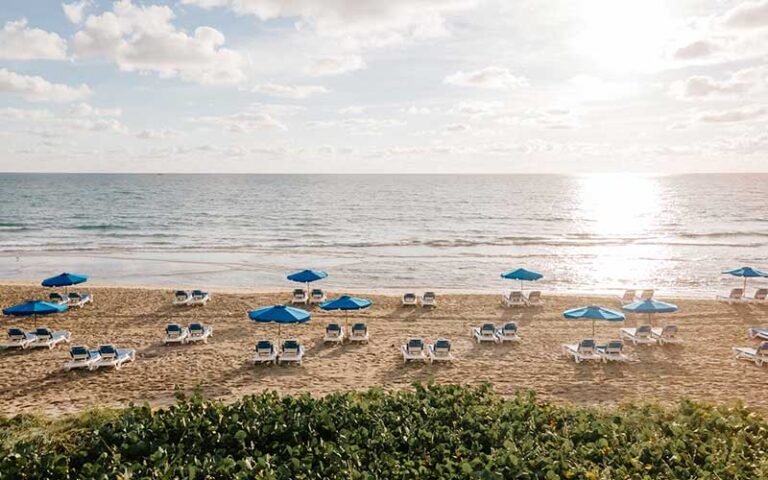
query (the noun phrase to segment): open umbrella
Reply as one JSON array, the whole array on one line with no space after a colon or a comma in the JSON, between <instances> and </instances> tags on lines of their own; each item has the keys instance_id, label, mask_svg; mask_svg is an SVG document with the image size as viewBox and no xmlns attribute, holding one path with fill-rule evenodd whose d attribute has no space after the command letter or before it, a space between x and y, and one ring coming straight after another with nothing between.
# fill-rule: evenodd
<instances>
[{"instance_id":1,"label":"open umbrella","mask_svg":"<svg viewBox=\"0 0 768 480\"><path fill-rule=\"evenodd\" d=\"M27 302L3 309L2 314L9 316L32 316L35 322L35 327L37 327L37 315L46 315L64 312L69 308L65 305L58 305L39 300L32 300Z\"/></svg>"},{"instance_id":2,"label":"open umbrella","mask_svg":"<svg viewBox=\"0 0 768 480\"><path fill-rule=\"evenodd\" d=\"M320 308L327 311L336 310L341 310L346 312L352 310L359 310L367 308L371 306L373 302L367 299L348 296L347 295L335 299L327 301L320 304ZM348 319L345 313L345 322L348 327Z\"/></svg>"},{"instance_id":3,"label":"open umbrella","mask_svg":"<svg viewBox=\"0 0 768 480\"><path fill-rule=\"evenodd\" d=\"M652 299L648 299L639 301L626 305L622 306L622 310L634 313L647 313L648 315L649 324L650 324L652 315L658 313L670 313L675 312L679 309L676 305Z\"/></svg>"},{"instance_id":4,"label":"open umbrella","mask_svg":"<svg viewBox=\"0 0 768 480\"><path fill-rule=\"evenodd\" d=\"M572 309L563 312L564 317L567 319L580 320L584 319L588 320L592 320L592 335L594 338L595 330L595 320L614 321L622 321L626 318L622 313L609 309L597 306L586 306Z\"/></svg>"},{"instance_id":5,"label":"open umbrella","mask_svg":"<svg viewBox=\"0 0 768 480\"><path fill-rule=\"evenodd\" d=\"M65 272L55 276L47 278L42 281L42 287L67 287L78 284L86 282L89 278L85 275L68 273Z\"/></svg>"},{"instance_id":6,"label":"open umbrella","mask_svg":"<svg viewBox=\"0 0 768 480\"><path fill-rule=\"evenodd\" d=\"M276 305L265 307L249 312L248 315L251 320L256 322L265 323L274 322L278 324L278 344L280 340L281 324L287 324L304 323L310 320L310 313L304 310L284 305Z\"/></svg>"},{"instance_id":7,"label":"open umbrella","mask_svg":"<svg viewBox=\"0 0 768 480\"><path fill-rule=\"evenodd\" d=\"M763 272L758 270L751 267L746 266L739 268L723 272L721 273L744 278L744 285L743 283L744 294L746 294L746 290L747 278L768 277L768 273Z\"/></svg>"},{"instance_id":8,"label":"open umbrella","mask_svg":"<svg viewBox=\"0 0 768 480\"><path fill-rule=\"evenodd\" d=\"M287 275L288 280L301 283L305 283L307 290L307 294L309 294L309 283L326 278L328 276L327 272L316 270L307 269L300 271Z\"/></svg>"},{"instance_id":9,"label":"open umbrella","mask_svg":"<svg viewBox=\"0 0 768 480\"><path fill-rule=\"evenodd\" d=\"M523 281L536 281L544 277L543 275L537 272L528 270L524 268L518 268L518 269L511 271L506 272L501 274L502 278L514 280L520 280L521 292L523 289Z\"/></svg>"}]
</instances>

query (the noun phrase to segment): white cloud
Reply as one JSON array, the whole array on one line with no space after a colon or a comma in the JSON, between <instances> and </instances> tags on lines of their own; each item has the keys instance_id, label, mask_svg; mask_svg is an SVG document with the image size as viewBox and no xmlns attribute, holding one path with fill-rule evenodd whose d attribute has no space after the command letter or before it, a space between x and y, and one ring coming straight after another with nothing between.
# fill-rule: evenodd
<instances>
[{"instance_id":1,"label":"white cloud","mask_svg":"<svg viewBox=\"0 0 768 480\"><path fill-rule=\"evenodd\" d=\"M290 85L268 84L260 84L252 88L253 92L260 93L265 95L298 99L302 99L318 93L326 93L328 90L324 87L317 85Z\"/></svg>"},{"instance_id":2,"label":"white cloud","mask_svg":"<svg viewBox=\"0 0 768 480\"><path fill-rule=\"evenodd\" d=\"M513 75L507 68L498 66L490 66L482 69L468 72L459 71L444 78L444 83L458 86L488 88L491 89L514 89L528 85L527 80L523 77Z\"/></svg>"},{"instance_id":3,"label":"white cloud","mask_svg":"<svg viewBox=\"0 0 768 480\"><path fill-rule=\"evenodd\" d=\"M406 122L398 119L383 119L371 117L356 117L354 118L347 118L339 120L329 120L311 121L306 124L310 127L320 127L324 128L339 127L356 134L363 134L376 135L381 133L383 129L391 128L406 125Z\"/></svg>"},{"instance_id":4,"label":"white cloud","mask_svg":"<svg viewBox=\"0 0 768 480\"><path fill-rule=\"evenodd\" d=\"M442 128L443 133L457 133L466 132L471 130L471 126L467 124L461 123L454 123L446 125Z\"/></svg>"},{"instance_id":5,"label":"white cloud","mask_svg":"<svg viewBox=\"0 0 768 480\"><path fill-rule=\"evenodd\" d=\"M263 112L243 112L227 116L216 116L200 117L192 119L194 122L222 126L227 131L233 133L250 133L268 130L286 130L287 127L271 115Z\"/></svg>"},{"instance_id":6,"label":"white cloud","mask_svg":"<svg viewBox=\"0 0 768 480\"><path fill-rule=\"evenodd\" d=\"M726 123L743 122L762 118L768 114L768 109L764 107L755 107L753 106L736 109L717 111L705 112L697 116L698 121L705 123Z\"/></svg>"},{"instance_id":7,"label":"white cloud","mask_svg":"<svg viewBox=\"0 0 768 480\"><path fill-rule=\"evenodd\" d=\"M7 22L0 33L0 59L9 60L23 60L40 59L61 60L66 59L66 41L57 34L37 28L28 28L28 21L23 18L19 20Z\"/></svg>"},{"instance_id":8,"label":"white cloud","mask_svg":"<svg viewBox=\"0 0 768 480\"><path fill-rule=\"evenodd\" d=\"M472 117L480 117L487 116L499 113L503 107L502 102L464 101L454 105L449 109L448 113Z\"/></svg>"},{"instance_id":9,"label":"white cloud","mask_svg":"<svg viewBox=\"0 0 768 480\"><path fill-rule=\"evenodd\" d=\"M420 107L415 105L412 105L403 111L408 114L411 115L427 115L431 113L431 109L428 107L423 107L425 106Z\"/></svg>"},{"instance_id":10,"label":"white cloud","mask_svg":"<svg viewBox=\"0 0 768 480\"><path fill-rule=\"evenodd\" d=\"M77 103L79 104L72 105L69 110L69 114L78 117L118 117L122 115L122 109L104 109L98 108L86 103Z\"/></svg>"},{"instance_id":11,"label":"white cloud","mask_svg":"<svg viewBox=\"0 0 768 480\"><path fill-rule=\"evenodd\" d=\"M361 57L357 55L350 55L348 56L340 56L326 57L318 59L310 66L309 73L316 76L335 75L351 72L365 68L365 63Z\"/></svg>"},{"instance_id":12,"label":"white cloud","mask_svg":"<svg viewBox=\"0 0 768 480\"><path fill-rule=\"evenodd\" d=\"M0 111L0 118L4 119L23 120L30 120L37 121L51 119L54 117L53 113L48 110L32 109L2 108Z\"/></svg>"},{"instance_id":13,"label":"white cloud","mask_svg":"<svg viewBox=\"0 0 768 480\"><path fill-rule=\"evenodd\" d=\"M765 85L768 75L768 67L753 67L738 71L725 80L717 80L709 76L696 75L685 80L673 83L670 90L673 95L680 99L689 100L747 93Z\"/></svg>"},{"instance_id":14,"label":"white cloud","mask_svg":"<svg viewBox=\"0 0 768 480\"><path fill-rule=\"evenodd\" d=\"M179 133L177 131L168 129L145 129L136 133L136 137L143 140L160 140L170 138L178 135Z\"/></svg>"},{"instance_id":15,"label":"white cloud","mask_svg":"<svg viewBox=\"0 0 768 480\"><path fill-rule=\"evenodd\" d=\"M68 3L62 3L62 8L68 20L74 24L80 24L84 17L84 10L92 4L91 0L82 0L75 2L67 4Z\"/></svg>"},{"instance_id":16,"label":"white cloud","mask_svg":"<svg viewBox=\"0 0 768 480\"><path fill-rule=\"evenodd\" d=\"M708 57L721 50L721 46L713 41L711 40L697 40L675 50L673 55L675 59L682 60L693 60Z\"/></svg>"},{"instance_id":17,"label":"white cloud","mask_svg":"<svg viewBox=\"0 0 768 480\"><path fill-rule=\"evenodd\" d=\"M723 18L723 24L728 27L735 28L759 28L768 26L768 0L753 2L744 2L739 4L725 14Z\"/></svg>"},{"instance_id":18,"label":"white cloud","mask_svg":"<svg viewBox=\"0 0 768 480\"><path fill-rule=\"evenodd\" d=\"M165 78L178 76L186 81L204 84L239 84L246 78L244 57L238 52L225 48L225 36L216 29L205 26L196 28L191 36L177 29L170 22L175 16L171 7L154 5L148 6L136 6L129 0L118 0L113 5L113 10L102 14L88 16L82 29L75 34L72 41L73 51L79 57L100 56L112 61L123 71L154 72Z\"/></svg>"},{"instance_id":19,"label":"white cloud","mask_svg":"<svg viewBox=\"0 0 768 480\"><path fill-rule=\"evenodd\" d=\"M91 94L90 88L86 85L82 84L76 87L62 84L58 84L52 83L39 76L27 76L16 73L3 68L0 71L0 92L6 92L20 95L28 101L41 102L70 102L80 100Z\"/></svg>"}]
</instances>

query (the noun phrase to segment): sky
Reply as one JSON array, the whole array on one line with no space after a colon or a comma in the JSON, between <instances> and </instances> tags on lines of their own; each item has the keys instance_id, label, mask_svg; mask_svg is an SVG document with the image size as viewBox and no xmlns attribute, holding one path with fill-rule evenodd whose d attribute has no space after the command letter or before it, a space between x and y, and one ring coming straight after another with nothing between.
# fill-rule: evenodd
<instances>
[{"instance_id":1,"label":"sky","mask_svg":"<svg viewBox=\"0 0 768 480\"><path fill-rule=\"evenodd\" d=\"M373 173L588 173L592 172L671 173L768 171L768 0L740 2L721 0L516 0L85 0L1 0L0 11L0 171L58 172Z\"/></svg>"}]
</instances>

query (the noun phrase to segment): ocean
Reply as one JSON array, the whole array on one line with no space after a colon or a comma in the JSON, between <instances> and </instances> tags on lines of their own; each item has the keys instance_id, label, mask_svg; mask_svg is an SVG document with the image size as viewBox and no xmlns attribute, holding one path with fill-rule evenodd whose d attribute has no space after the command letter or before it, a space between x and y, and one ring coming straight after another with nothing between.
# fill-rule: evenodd
<instances>
[{"instance_id":1,"label":"ocean","mask_svg":"<svg viewBox=\"0 0 768 480\"><path fill-rule=\"evenodd\" d=\"M63 271L91 274L93 284L218 288L288 289L285 273L302 268L322 268L331 274L321 285L337 291L440 291L496 292L519 284L500 279L500 272L524 266L546 275L534 286L545 291L613 293L625 288L655 288L664 295L711 296L741 284L741 280L720 274L725 269L747 265L768 268L768 174L718 174L674 176L566 175L198 175L0 174L0 279L15 281L36 280Z\"/></svg>"}]
</instances>

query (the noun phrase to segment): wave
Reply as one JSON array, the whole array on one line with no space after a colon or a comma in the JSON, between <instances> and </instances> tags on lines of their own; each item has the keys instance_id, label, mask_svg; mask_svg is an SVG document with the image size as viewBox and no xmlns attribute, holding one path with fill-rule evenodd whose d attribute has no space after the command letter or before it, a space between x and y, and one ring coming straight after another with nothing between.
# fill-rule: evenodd
<instances>
[{"instance_id":1,"label":"wave","mask_svg":"<svg viewBox=\"0 0 768 480\"><path fill-rule=\"evenodd\" d=\"M126 230L132 228L126 225L103 223L105 224L89 224L75 225L73 228L77 230L93 231L112 230Z\"/></svg>"}]
</instances>

